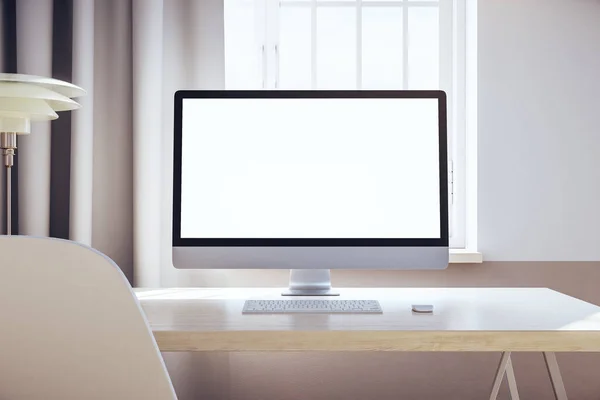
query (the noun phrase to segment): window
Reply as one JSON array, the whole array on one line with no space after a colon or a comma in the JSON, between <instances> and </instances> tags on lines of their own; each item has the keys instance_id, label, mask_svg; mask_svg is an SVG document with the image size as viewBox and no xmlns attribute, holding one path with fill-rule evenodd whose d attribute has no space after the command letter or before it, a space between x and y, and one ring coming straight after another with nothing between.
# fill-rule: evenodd
<instances>
[{"instance_id":1,"label":"window","mask_svg":"<svg viewBox=\"0 0 600 400\"><path fill-rule=\"evenodd\" d=\"M449 108L449 153L450 227L451 247L463 249L466 245L465 179L466 151L465 139L466 117L466 0L225 0L225 77L227 89L441 89L447 92Z\"/></svg>"}]
</instances>

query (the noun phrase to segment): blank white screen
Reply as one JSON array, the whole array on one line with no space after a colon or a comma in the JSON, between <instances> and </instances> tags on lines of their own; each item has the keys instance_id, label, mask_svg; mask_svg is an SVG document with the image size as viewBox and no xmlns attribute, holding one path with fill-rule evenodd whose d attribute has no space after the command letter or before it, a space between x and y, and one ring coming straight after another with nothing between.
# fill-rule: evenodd
<instances>
[{"instance_id":1,"label":"blank white screen","mask_svg":"<svg viewBox=\"0 0 600 400\"><path fill-rule=\"evenodd\" d=\"M355 99L183 99L182 145L181 238L440 238L440 222L438 104L437 99Z\"/></svg>"}]
</instances>

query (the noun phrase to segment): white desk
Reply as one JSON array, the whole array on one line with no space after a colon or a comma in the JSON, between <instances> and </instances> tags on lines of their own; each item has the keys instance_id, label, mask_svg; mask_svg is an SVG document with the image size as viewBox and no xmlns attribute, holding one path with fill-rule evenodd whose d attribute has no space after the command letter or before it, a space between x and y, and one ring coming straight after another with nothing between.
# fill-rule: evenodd
<instances>
[{"instance_id":1,"label":"white desk","mask_svg":"<svg viewBox=\"0 0 600 400\"><path fill-rule=\"evenodd\" d=\"M491 399L495 397L506 372L513 399L518 398L510 356L511 351L543 351L557 399L567 399L553 352L600 352L600 307L545 288L428 288L340 289L342 294L339 298L380 300L384 314L310 314L242 315L243 301L250 298L264 299L280 298L281 289L264 289L258 288L190 289L140 289L136 291L161 351L222 351L226 352L261 351L495 351L504 352L493 384ZM435 308L433 315L412 313L411 304L433 304Z\"/></svg>"}]
</instances>

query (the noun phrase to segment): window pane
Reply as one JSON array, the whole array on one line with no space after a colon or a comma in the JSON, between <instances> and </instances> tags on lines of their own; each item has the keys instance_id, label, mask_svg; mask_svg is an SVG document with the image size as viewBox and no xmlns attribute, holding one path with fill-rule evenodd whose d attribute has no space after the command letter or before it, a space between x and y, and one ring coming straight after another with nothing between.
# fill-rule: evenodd
<instances>
[{"instance_id":1,"label":"window pane","mask_svg":"<svg viewBox=\"0 0 600 400\"><path fill-rule=\"evenodd\" d=\"M362 87L366 89L402 89L403 80L402 23L402 8L377 7L375 8L363 8L362 16Z\"/></svg>"},{"instance_id":2,"label":"window pane","mask_svg":"<svg viewBox=\"0 0 600 400\"><path fill-rule=\"evenodd\" d=\"M332 7L320 7L317 11L317 87L321 89L329 88L346 89L356 88L356 10L352 8Z\"/></svg>"},{"instance_id":3,"label":"window pane","mask_svg":"<svg viewBox=\"0 0 600 400\"><path fill-rule=\"evenodd\" d=\"M281 8L280 13L279 76L279 87L287 89L311 89L311 12L310 8L291 7L289 8Z\"/></svg>"},{"instance_id":4,"label":"window pane","mask_svg":"<svg viewBox=\"0 0 600 400\"><path fill-rule=\"evenodd\" d=\"M257 43L257 25L255 19L254 0L225 0L224 5L225 75L225 88L230 89L254 89L262 87L262 63L259 45Z\"/></svg>"},{"instance_id":5,"label":"window pane","mask_svg":"<svg viewBox=\"0 0 600 400\"><path fill-rule=\"evenodd\" d=\"M408 10L409 33L408 62L409 68L408 73L410 89L439 89L439 13L437 8L431 7L410 7Z\"/></svg>"}]
</instances>

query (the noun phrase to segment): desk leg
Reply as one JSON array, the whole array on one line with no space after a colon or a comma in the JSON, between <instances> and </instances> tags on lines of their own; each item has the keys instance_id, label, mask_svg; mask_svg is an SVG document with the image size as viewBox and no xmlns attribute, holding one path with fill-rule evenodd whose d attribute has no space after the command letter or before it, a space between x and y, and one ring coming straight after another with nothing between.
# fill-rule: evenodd
<instances>
[{"instance_id":1,"label":"desk leg","mask_svg":"<svg viewBox=\"0 0 600 400\"><path fill-rule=\"evenodd\" d=\"M510 396L512 400L519 400L519 396L517 388L516 380L512 363L511 358L511 352L503 352L497 370L492 387L490 398L490 400L496 400L504 377L506 374L509 387Z\"/></svg>"},{"instance_id":2,"label":"desk leg","mask_svg":"<svg viewBox=\"0 0 600 400\"><path fill-rule=\"evenodd\" d=\"M508 363L510 359L510 352L503 352L497 369L491 391L490 400L496 400L499 392L506 369Z\"/></svg>"},{"instance_id":3,"label":"desk leg","mask_svg":"<svg viewBox=\"0 0 600 400\"><path fill-rule=\"evenodd\" d=\"M510 356L506 367L506 374L511 400L520 400L520 398L518 392L516 379L513 367L512 359Z\"/></svg>"},{"instance_id":4,"label":"desk leg","mask_svg":"<svg viewBox=\"0 0 600 400\"><path fill-rule=\"evenodd\" d=\"M555 353L551 352L543 352L545 362L549 375L556 400L568 400L565 387L563 382L562 377L557 361Z\"/></svg>"}]
</instances>

